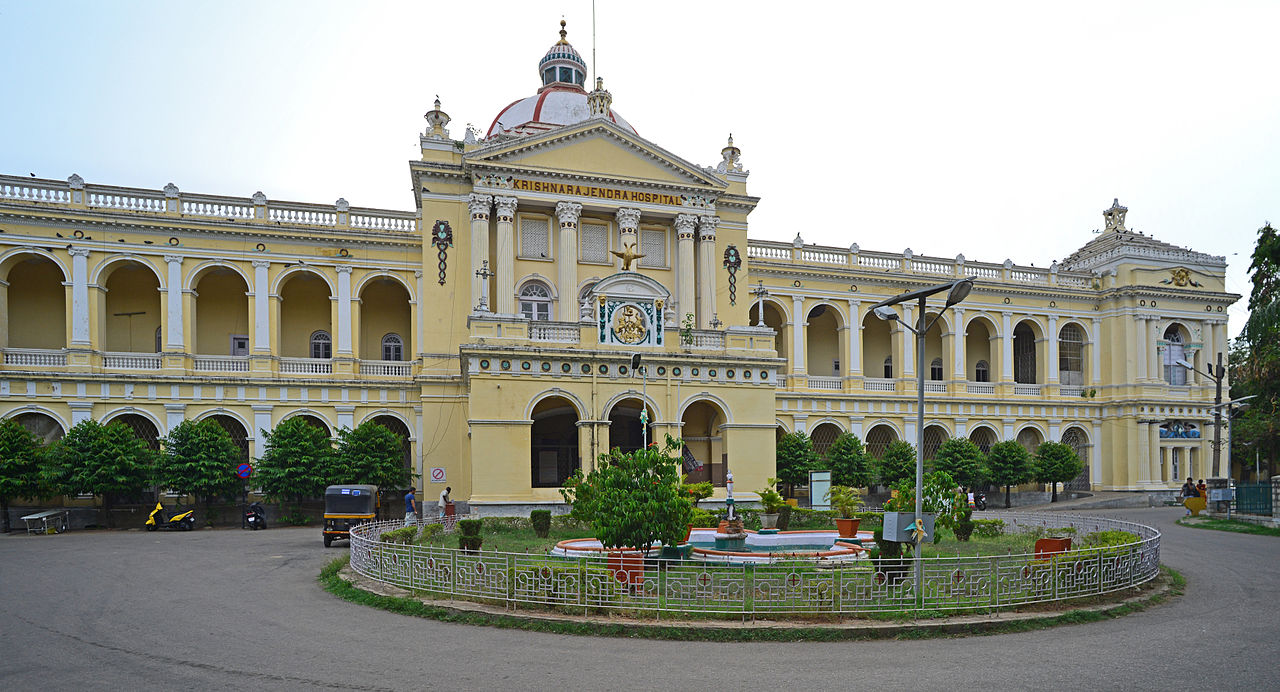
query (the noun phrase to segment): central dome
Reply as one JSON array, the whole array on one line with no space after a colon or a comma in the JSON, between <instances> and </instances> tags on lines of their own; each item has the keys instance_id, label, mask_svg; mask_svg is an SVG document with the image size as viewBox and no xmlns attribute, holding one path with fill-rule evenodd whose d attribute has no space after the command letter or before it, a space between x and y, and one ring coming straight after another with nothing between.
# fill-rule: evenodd
<instances>
[{"instance_id":1,"label":"central dome","mask_svg":"<svg viewBox=\"0 0 1280 692\"><path fill-rule=\"evenodd\" d=\"M562 19L559 39L538 62L542 85L536 94L516 101L500 111L485 134L490 137L508 132L519 135L535 134L587 120L591 114L586 91L583 86L587 69L583 59L566 38L565 21ZM610 109L608 115L609 119L635 135L635 130L627 121Z\"/></svg>"}]
</instances>

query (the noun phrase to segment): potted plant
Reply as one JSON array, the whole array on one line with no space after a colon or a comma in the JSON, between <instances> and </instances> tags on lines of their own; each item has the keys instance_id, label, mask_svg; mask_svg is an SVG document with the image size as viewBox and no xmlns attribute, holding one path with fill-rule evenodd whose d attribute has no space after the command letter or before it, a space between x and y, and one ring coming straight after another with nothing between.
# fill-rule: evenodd
<instances>
[{"instance_id":1,"label":"potted plant","mask_svg":"<svg viewBox=\"0 0 1280 692\"><path fill-rule=\"evenodd\" d=\"M840 513L840 517L835 520L837 525L839 536L843 538L856 538L858 528L860 520L854 517L863 504L861 493L854 488L848 486L836 485L831 486L826 496L832 507Z\"/></svg>"},{"instance_id":2,"label":"potted plant","mask_svg":"<svg viewBox=\"0 0 1280 692\"><path fill-rule=\"evenodd\" d=\"M766 487L758 492L764 512L760 515L761 529L776 529L779 511L787 503L776 490L777 478L769 478Z\"/></svg>"}]
</instances>

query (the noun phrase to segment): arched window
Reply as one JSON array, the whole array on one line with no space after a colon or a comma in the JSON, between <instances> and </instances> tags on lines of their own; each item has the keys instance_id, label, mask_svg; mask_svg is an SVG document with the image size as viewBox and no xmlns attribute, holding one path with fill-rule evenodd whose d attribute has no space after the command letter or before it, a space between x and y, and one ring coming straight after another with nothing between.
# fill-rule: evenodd
<instances>
[{"instance_id":1,"label":"arched window","mask_svg":"<svg viewBox=\"0 0 1280 692\"><path fill-rule=\"evenodd\" d=\"M989 363L985 360L979 360L975 366L975 382L990 382Z\"/></svg>"},{"instance_id":2,"label":"arched window","mask_svg":"<svg viewBox=\"0 0 1280 692\"><path fill-rule=\"evenodd\" d=\"M1060 383L1064 385L1083 385L1083 346L1084 342L1083 331L1077 324L1067 324L1061 330L1059 336L1059 373Z\"/></svg>"},{"instance_id":3,"label":"arched window","mask_svg":"<svg viewBox=\"0 0 1280 692\"><path fill-rule=\"evenodd\" d=\"M940 357L932 360L930 367L930 380L939 381L943 379L943 362Z\"/></svg>"},{"instance_id":4,"label":"arched window","mask_svg":"<svg viewBox=\"0 0 1280 692\"><path fill-rule=\"evenodd\" d=\"M551 299L549 289L543 284L537 281L528 283L521 288L519 301L521 314L530 320L550 320L550 313Z\"/></svg>"},{"instance_id":5,"label":"arched window","mask_svg":"<svg viewBox=\"0 0 1280 692\"><path fill-rule=\"evenodd\" d=\"M162 327L157 327L155 331L154 341L155 345L154 351L159 354L162 350Z\"/></svg>"},{"instance_id":6,"label":"arched window","mask_svg":"<svg viewBox=\"0 0 1280 692\"><path fill-rule=\"evenodd\" d=\"M321 330L317 330L310 335L310 358L327 359L332 358L332 349L331 336L327 331Z\"/></svg>"},{"instance_id":7,"label":"arched window","mask_svg":"<svg viewBox=\"0 0 1280 692\"><path fill-rule=\"evenodd\" d=\"M383 337L381 342L382 348L382 360L391 361L403 361L403 342L400 336L394 333L388 333Z\"/></svg>"},{"instance_id":8,"label":"arched window","mask_svg":"<svg viewBox=\"0 0 1280 692\"><path fill-rule=\"evenodd\" d=\"M888 356L890 357L886 357L883 363L883 370L885 378L893 378L893 369L892 356Z\"/></svg>"},{"instance_id":9,"label":"arched window","mask_svg":"<svg viewBox=\"0 0 1280 692\"><path fill-rule=\"evenodd\" d=\"M1176 363L1186 358L1183 336L1176 325L1171 325L1164 334L1165 345L1163 362L1165 373L1165 379L1168 384L1179 386L1186 385L1187 373L1186 369Z\"/></svg>"}]
</instances>

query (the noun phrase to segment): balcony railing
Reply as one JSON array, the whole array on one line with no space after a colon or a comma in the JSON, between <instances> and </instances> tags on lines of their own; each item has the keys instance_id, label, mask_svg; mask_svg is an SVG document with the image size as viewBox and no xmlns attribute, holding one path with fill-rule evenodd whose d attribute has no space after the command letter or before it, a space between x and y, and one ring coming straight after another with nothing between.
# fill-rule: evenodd
<instances>
[{"instance_id":1,"label":"balcony railing","mask_svg":"<svg viewBox=\"0 0 1280 692\"><path fill-rule=\"evenodd\" d=\"M4 365L47 367L60 367L66 365L66 355L64 351L60 350L34 349L4 349Z\"/></svg>"},{"instance_id":2,"label":"balcony railing","mask_svg":"<svg viewBox=\"0 0 1280 692\"><path fill-rule=\"evenodd\" d=\"M332 374L332 362L328 359L298 358L289 358L281 357L279 361L279 373L284 374Z\"/></svg>"},{"instance_id":3,"label":"balcony railing","mask_svg":"<svg viewBox=\"0 0 1280 692\"><path fill-rule=\"evenodd\" d=\"M202 356L198 355L193 357L193 369L197 371L210 372L249 372L249 360L247 356Z\"/></svg>"},{"instance_id":4,"label":"balcony railing","mask_svg":"<svg viewBox=\"0 0 1280 692\"><path fill-rule=\"evenodd\" d=\"M580 328L578 323L565 322L533 321L529 327L529 335L531 340L545 342L572 344L577 344L580 340Z\"/></svg>"},{"instance_id":5,"label":"balcony railing","mask_svg":"<svg viewBox=\"0 0 1280 692\"><path fill-rule=\"evenodd\" d=\"M411 373L411 363L399 361L361 361L360 366L360 375L379 376L409 377Z\"/></svg>"},{"instance_id":6,"label":"balcony railing","mask_svg":"<svg viewBox=\"0 0 1280 692\"><path fill-rule=\"evenodd\" d=\"M160 354L150 353L133 353L123 352L111 353L103 353L103 367L110 369L157 370L161 368L162 358Z\"/></svg>"},{"instance_id":7,"label":"balcony railing","mask_svg":"<svg viewBox=\"0 0 1280 692\"><path fill-rule=\"evenodd\" d=\"M808 376L808 385L810 389L833 390L839 390L843 389L843 381L841 377L835 376Z\"/></svg>"},{"instance_id":8,"label":"balcony railing","mask_svg":"<svg viewBox=\"0 0 1280 692\"><path fill-rule=\"evenodd\" d=\"M926 381L924 384L925 391L929 393L944 393L948 390L946 384L942 382L930 381Z\"/></svg>"},{"instance_id":9,"label":"balcony railing","mask_svg":"<svg viewBox=\"0 0 1280 692\"><path fill-rule=\"evenodd\" d=\"M892 392L896 390L896 380L883 378L865 378L863 382L863 388L867 391L877 391Z\"/></svg>"},{"instance_id":10,"label":"balcony railing","mask_svg":"<svg viewBox=\"0 0 1280 692\"><path fill-rule=\"evenodd\" d=\"M990 395L995 393L995 385L991 383L980 383L968 382L966 388L966 393L971 394Z\"/></svg>"},{"instance_id":11,"label":"balcony railing","mask_svg":"<svg viewBox=\"0 0 1280 692\"><path fill-rule=\"evenodd\" d=\"M1041 385L1037 384L1014 384L1014 395L1025 395L1036 396L1040 395L1042 390Z\"/></svg>"},{"instance_id":12,"label":"balcony railing","mask_svg":"<svg viewBox=\"0 0 1280 692\"><path fill-rule=\"evenodd\" d=\"M1082 386L1067 386L1065 385L1060 387L1059 394L1063 396L1081 396L1084 389Z\"/></svg>"},{"instance_id":13,"label":"balcony railing","mask_svg":"<svg viewBox=\"0 0 1280 692\"><path fill-rule=\"evenodd\" d=\"M723 350L725 347L725 336L724 332L713 330L692 330L690 347L698 349L708 349Z\"/></svg>"}]
</instances>

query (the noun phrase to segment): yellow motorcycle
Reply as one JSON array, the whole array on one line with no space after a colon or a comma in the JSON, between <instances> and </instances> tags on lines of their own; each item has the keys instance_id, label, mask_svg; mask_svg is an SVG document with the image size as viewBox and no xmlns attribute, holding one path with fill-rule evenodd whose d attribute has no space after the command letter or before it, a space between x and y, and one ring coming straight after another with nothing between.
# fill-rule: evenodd
<instances>
[{"instance_id":1,"label":"yellow motorcycle","mask_svg":"<svg viewBox=\"0 0 1280 692\"><path fill-rule=\"evenodd\" d=\"M158 501L145 523L146 529L153 532L159 528L187 531L191 530L195 527L194 509L166 517L162 503Z\"/></svg>"}]
</instances>

